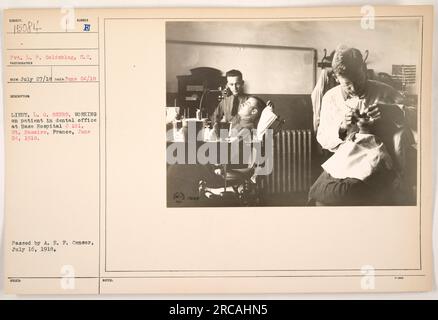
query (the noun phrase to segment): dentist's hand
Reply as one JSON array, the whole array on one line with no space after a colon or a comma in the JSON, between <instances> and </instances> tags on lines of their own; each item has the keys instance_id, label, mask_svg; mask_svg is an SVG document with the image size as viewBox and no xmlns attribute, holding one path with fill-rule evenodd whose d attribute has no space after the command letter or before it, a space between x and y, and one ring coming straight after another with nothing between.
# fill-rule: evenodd
<instances>
[{"instance_id":1,"label":"dentist's hand","mask_svg":"<svg viewBox=\"0 0 438 320\"><path fill-rule=\"evenodd\" d=\"M341 125L341 129L347 130L351 128L357 121L358 115L356 110L352 110L350 109L345 115L344 119Z\"/></svg>"},{"instance_id":2,"label":"dentist's hand","mask_svg":"<svg viewBox=\"0 0 438 320\"><path fill-rule=\"evenodd\" d=\"M382 115L382 114L379 103L374 103L365 110L366 114L366 115L370 120L374 122L375 121L381 119Z\"/></svg>"}]
</instances>

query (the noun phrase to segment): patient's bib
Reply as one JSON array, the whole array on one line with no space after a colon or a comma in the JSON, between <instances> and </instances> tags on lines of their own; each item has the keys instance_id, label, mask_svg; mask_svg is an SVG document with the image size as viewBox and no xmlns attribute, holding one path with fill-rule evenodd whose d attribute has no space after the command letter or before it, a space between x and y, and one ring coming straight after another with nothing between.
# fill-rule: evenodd
<instances>
[{"instance_id":1,"label":"patient's bib","mask_svg":"<svg viewBox=\"0 0 438 320\"><path fill-rule=\"evenodd\" d=\"M392 168L392 160L385 147L384 144L376 140L376 136L369 134L364 134L356 133L354 139L348 139L340 145L332 157L322 164L323 169L333 177L338 179L351 178L362 180L367 178L379 168L385 168L389 170Z\"/></svg>"}]
</instances>

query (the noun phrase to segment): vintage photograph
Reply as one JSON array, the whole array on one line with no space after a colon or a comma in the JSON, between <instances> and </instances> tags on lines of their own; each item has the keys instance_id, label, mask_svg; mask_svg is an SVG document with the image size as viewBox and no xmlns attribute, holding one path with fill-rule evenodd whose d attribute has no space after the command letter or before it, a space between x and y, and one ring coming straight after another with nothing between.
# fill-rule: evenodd
<instances>
[{"instance_id":1,"label":"vintage photograph","mask_svg":"<svg viewBox=\"0 0 438 320\"><path fill-rule=\"evenodd\" d=\"M396 6L358 5L346 7L330 5L326 7L208 7L64 8L9 8L3 12L4 172L4 198L3 285L6 296L39 295L197 295L241 295L322 296L386 297L387 293L399 296L431 297L435 289L433 243L436 239L434 172L433 106L437 104L433 34L434 7L430 5ZM190 313L165 309L167 316ZM226 314L238 314L229 308Z\"/></svg>"},{"instance_id":2,"label":"vintage photograph","mask_svg":"<svg viewBox=\"0 0 438 320\"><path fill-rule=\"evenodd\" d=\"M367 21L360 19L338 19L294 21L166 21L166 135L167 207L307 206L412 206L417 204L417 158L419 141L418 124L421 60L420 20L416 18L380 18Z\"/></svg>"}]
</instances>

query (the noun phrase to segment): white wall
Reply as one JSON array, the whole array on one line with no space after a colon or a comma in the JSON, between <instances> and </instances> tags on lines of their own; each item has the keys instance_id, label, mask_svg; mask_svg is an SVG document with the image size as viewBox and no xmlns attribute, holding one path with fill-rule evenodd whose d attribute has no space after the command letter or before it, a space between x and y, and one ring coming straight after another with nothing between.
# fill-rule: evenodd
<instances>
[{"instance_id":1,"label":"white wall","mask_svg":"<svg viewBox=\"0 0 438 320\"><path fill-rule=\"evenodd\" d=\"M302 21L288 21L272 22L260 21L184 22L169 22L166 27L167 39L208 42L295 46L302 47L311 47L318 50L318 60L321 59L324 47L329 51L334 50L338 44L343 43L357 48L364 52L367 48L369 51L368 66L379 72L392 73L392 64L417 64L419 53L418 49L421 40L419 36L419 20L411 18L412 19L388 20L375 20L375 30L366 30L361 28L360 20ZM296 68L296 62L292 61L284 65L284 72ZM171 75L170 81L176 81L175 75ZM175 83L168 83L168 87L174 87ZM263 60L258 63L263 64ZM186 74L190 74L188 69Z\"/></svg>"},{"instance_id":2,"label":"white wall","mask_svg":"<svg viewBox=\"0 0 438 320\"><path fill-rule=\"evenodd\" d=\"M171 43L166 44L166 76L167 92L177 92L177 86L176 75L190 74L191 69L206 66L224 71L238 68L243 74L245 82L245 89L247 93L280 94L307 94L313 90L315 79L314 50L301 50L270 47L245 47ZM294 67L285 70L285 65Z\"/></svg>"}]
</instances>

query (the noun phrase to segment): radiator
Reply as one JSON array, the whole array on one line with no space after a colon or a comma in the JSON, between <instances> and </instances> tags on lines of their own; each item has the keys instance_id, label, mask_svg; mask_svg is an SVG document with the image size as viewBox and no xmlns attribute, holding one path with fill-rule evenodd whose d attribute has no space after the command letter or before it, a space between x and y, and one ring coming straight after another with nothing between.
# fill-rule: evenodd
<instances>
[{"instance_id":1,"label":"radiator","mask_svg":"<svg viewBox=\"0 0 438 320\"><path fill-rule=\"evenodd\" d=\"M306 192L309 190L311 181L311 162L312 134L311 130L281 130L274 135L273 156L273 170L271 174L266 176L262 176L259 181L262 192L266 194L291 193L296 192Z\"/></svg>"}]
</instances>

